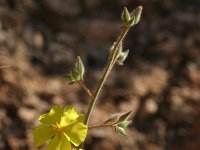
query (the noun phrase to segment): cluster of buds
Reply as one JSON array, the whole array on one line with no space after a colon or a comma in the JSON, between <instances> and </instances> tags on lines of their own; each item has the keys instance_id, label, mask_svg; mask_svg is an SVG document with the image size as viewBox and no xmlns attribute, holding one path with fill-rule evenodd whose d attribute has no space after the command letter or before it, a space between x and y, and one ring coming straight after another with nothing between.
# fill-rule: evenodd
<instances>
[{"instance_id":1,"label":"cluster of buds","mask_svg":"<svg viewBox=\"0 0 200 150\"><path fill-rule=\"evenodd\" d=\"M130 27L134 25L138 24L138 23L140 20L142 12L143 7L142 6L138 6L132 13L129 13L129 12L125 6L124 9L121 15L121 17L123 24Z\"/></svg>"},{"instance_id":2,"label":"cluster of buds","mask_svg":"<svg viewBox=\"0 0 200 150\"><path fill-rule=\"evenodd\" d=\"M125 131L125 130L127 127L129 125L133 122L129 120L128 119L131 113L131 111L123 113L118 113L113 115L107 120L103 123L106 124L111 124L114 129L118 134L126 136L127 135Z\"/></svg>"},{"instance_id":3,"label":"cluster of buds","mask_svg":"<svg viewBox=\"0 0 200 150\"><path fill-rule=\"evenodd\" d=\"M78 56L76 60L75 65L67 76L66 75L67 79L71 82L68 84L72 84L78 81L83 80L84 73L85 71L84 66L81 60L80 56Z\"/></svg>"}]
</instances>

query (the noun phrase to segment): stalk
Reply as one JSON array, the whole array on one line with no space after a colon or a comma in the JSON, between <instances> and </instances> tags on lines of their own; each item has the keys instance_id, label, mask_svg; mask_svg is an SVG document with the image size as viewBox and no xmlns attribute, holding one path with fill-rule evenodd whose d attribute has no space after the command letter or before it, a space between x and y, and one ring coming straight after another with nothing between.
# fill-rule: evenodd
<instances>
[{"instance_id":1,"label":"stalk","mask_svg":"<svg viewBox=\"0 0 200 150\"><path fill-rule=\"evenodd\" d=\"M88 108L88 110L85 117L84 124L88 125L91 115L92 112L96 104L101 91L104 84L114 65L117 58L117 51L120 44L122 42L130 28L129 26L124 26L122 31L119 36L113 49L112 54L111 54L108 62L106 66L102 77L98 84L97 88L95 92L93 101L90 104Z\"/></svg>"}]
</instances>

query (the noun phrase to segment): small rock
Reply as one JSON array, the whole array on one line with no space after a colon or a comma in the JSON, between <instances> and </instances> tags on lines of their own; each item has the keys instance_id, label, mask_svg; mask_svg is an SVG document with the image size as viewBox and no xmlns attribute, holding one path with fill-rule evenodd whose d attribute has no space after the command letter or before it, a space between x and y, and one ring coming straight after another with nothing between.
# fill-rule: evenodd
<instances>
[{"instance_id":1,"label":"small rock","mask_svg":"<svg viewBox=\"0 0 200 150\"><path fill-rule=\"evenodd\" d=\"M19 117L25 121L26 122L30 122L28 123L33 122L33 120L36 120L37 112L35 110L28 108L24 107L20 107L18 111Z\"/></svg>"},{"instance_id":2,"label":"small rock","mask_svg":"<svg viewBox=\"0 0 200 150\"><path fill-rule=\"evenodd\" d=\"M157 112L158 108L158 106L156 102L154 102L156 101L152 99L148 99L145 104L145 108L147 112L148 113L152 114Z\"/></svg>"}]
</instances>

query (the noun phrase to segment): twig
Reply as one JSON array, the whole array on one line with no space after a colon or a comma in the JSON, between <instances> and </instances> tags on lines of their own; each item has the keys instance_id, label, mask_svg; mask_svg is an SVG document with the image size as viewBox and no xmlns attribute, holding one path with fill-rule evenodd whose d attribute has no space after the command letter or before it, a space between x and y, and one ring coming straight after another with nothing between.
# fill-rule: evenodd
<instances>
[{"instance_id":1,"label":"twig","mask_svg":"<svg viewBox=\"0 0 200 150\"><path fill-rule=\"evenodd\" d=\"M114 128L115 124L100 124L96 125L88 126L88 129L91 130L95 128L109 127Z\"/></svg>"},{"instance_id":2,"label":"twig","mask_svg":"<svg viewBox=\"0 0 200 150\"><path fill-rule=\"evenodd\" d=\"M78 82L79 84L83 89L89 96L92 100L94 100L94 96L93 95L89 89L86 85L83 80L79 80Z\"/></svg>"},{"instance_id":3,"label":"twig","mask_svg":"<svg viewBox=\"0 0 200 150\"><path fill-rule=\"evenodd\" d=\"M124 26L122 31L117 40L115 45L114 46L113 51L105 68L105 70L101 79L99 82L99 83L94 95L94 99L90 104L87 112L85 118L84 122L87 126L88 125L91 114L94 108L99 96L101 90L109 74L110 73L113 66L117 58L117 50L120 44L123 40L128 31L129 31L130 27L128 26Z\"/></svg>"}]
</instances>

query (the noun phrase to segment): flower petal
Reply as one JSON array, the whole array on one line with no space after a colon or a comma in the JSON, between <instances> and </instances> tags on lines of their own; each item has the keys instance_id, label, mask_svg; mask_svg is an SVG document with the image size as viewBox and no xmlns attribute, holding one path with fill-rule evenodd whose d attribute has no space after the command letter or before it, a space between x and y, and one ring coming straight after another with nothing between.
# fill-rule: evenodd
<instances>
[{"instance_id":1,"label":"flower petal","mask_svg":"<svg viewBox=\"0 0 200 150\"><path fill-rule=\"evenodd\" d=\"M47 146L46 150L60 150L61 143L61 139L60 139L59 135L55 135L48 145Z\"/></svg>"},{"instance_id":2,"label":"flower petal","mask_svg":"<svg viewBox=\"0 0 200 150\"><path fill-rule=\"evenodd\" d=\"M85 116L83 115L85 114L79 114L79 117L77 118L77 122L81 122L79 123L83 122Z\"/></svg>"},{"instance_id":3,"label":"flower petal","mask_svg":"<svg viewBox=\"0 0 200 150\"><path fill-rule=\"evenodd\" d=\"M69 126L65 129L65 133L71 142L76 146L78 146L85 140L88 128L87 126L82 123L77 123Z\"/></svg>"},{"instance_id":4,"label":"flower petal","mask_svg":"<svg viewBox=\"0 0 200 150\"><path fill-rule=\"evenodd\" d=\"M48 114L44 114L39 117L39 121L44 124L48 125L57 124L55 123L60 123L61 118L62 114L62 107L61 105L57 105L53 107Z\"/></svg>"},{"instance_id":5,"label":"flower petal","mask_svg":"<svg viewBox=\"0 0 200 150\"><path fill-rule=\"evenodd\" d=\"M34 129L34 144L36 147L40 146L45 143L45 142L53 136L53 132L51 128L47 126L41 125L37 127Z\"/></svg>"},{"instance_id":6,"label":"flower petal","mask_svg":"<svg viewBox=\"0 0 200 150\"><path fill-rule=\"evenodd\" d=\"M62 134L61 137L61 143L62 141L60 148L60 150L71 150L71 145L65 134Z\"/></svg>"},{"instance_id":7,"label":"flower petal","mask_svg":"<svg viewBox=\"0 0 200 150\"><path fill-rule=\"evenodd\" d=\"M62 115L60 124L63 126L67 126L74 123L79 121L82 120L83 116L84 115L78 114L78 112L73 108L75 107L69 106L67 107L65 107L63 111L63 115Z\"/></svg>"},{"instance_id":8,"label":"flower petal","mask_svg":"<svg viewBox=\"0 0 200 150\"><path fill-rule=\"evenodd\" d=\"M62 135L55 135L55 137L51 140L46 149L47 150L71 150L71 145L67 138L64 134L60 134Z\"/></svg>"}]
</instances>

